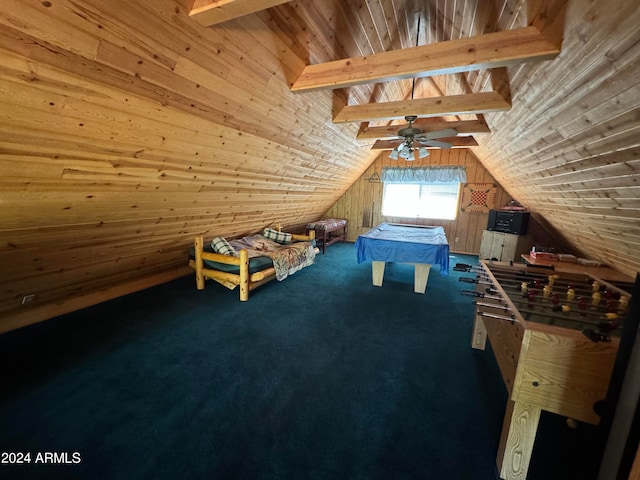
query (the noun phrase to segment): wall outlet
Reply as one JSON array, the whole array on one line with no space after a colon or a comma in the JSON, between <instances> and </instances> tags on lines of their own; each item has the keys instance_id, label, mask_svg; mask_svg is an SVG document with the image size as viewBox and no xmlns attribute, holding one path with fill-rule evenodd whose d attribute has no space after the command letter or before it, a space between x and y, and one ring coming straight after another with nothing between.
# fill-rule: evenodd
<instances>
[{"instance_id":1,"label":"wall outlet","mask_svg":"<svg viewBox=\"0 0 640 480\"><path fill-rule=\"evenodd\" d=\"M457 243L459 243L460 239L459 237L455 237L455 238L454 242Z\"/></svg>"},{"instance_id":2,"label":"wall outlet","mask_svg":"<svg viewBox=\"0 0 640 480\"><path fill-rule=\"evenodd\" d=\"M28 294L30 295L25 295L22 300L22 304L24 305L29 303L33 301L36 297L36 294Z\"/></svg>"}]
</instances>

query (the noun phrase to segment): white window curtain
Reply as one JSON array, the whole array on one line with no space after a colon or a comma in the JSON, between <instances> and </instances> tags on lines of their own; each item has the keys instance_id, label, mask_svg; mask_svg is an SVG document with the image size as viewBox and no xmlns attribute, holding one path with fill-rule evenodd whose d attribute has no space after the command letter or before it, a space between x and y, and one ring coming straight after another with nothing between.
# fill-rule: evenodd
<instances>
[{"instance_id":1,"label":"white window curtain","mask_svg":"<svg viewBox=\"0 0 640 480\"><path fill-rule=\"evenodd\" d=\"M466 183L466 169L462 166L447 166L445 167L423 167L419 168L413 167L386 167L382 169L381 182L406 183Z\"/></svg>"}]
</instances>

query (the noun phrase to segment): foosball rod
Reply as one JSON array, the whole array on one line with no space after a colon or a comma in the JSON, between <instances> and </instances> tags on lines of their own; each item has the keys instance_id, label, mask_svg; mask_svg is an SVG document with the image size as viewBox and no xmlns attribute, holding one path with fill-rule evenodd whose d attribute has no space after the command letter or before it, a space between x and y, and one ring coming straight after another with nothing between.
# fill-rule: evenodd
<instances>
[{"instance_id":1,"label":"foosball rod","mask_svg":"<svg viewBox=\"0 0 640 480\"><path fill-rule=\"evenodd\" d=\"M513 315L513 310L506 304L495 304L482 302L474 300L473 302L476 306L480 307L489 308L493 308L499 310L507 311L512 312L512 317Z\"/></svg>"},{"instance_id":2,"label":"foosball rod","mask_svg":"<svg viewBox=\"0 0 640 480\"><path fill-rule=\"evenodd\" d=\"M594 327L603 328L610 324L609 320L603 318L597 319L600 321L594 321L581 316L580 317L570 316L566 316L558 314L537 311L524 308L517 307L518 313L523 316L523 320L531 322L535 322L535 320L529 320L522 314L529 314L551 319L571 322L586 326L590 326ZM487 305L487 307L505 310L498 305ZM621 328L618 324L613 330Z\"/></svg>"},{"instance_id":3,"label":"foosball rod","mask_svg":"<svg viewBox=\"0 0 640 480\"><path fill-rule=\"evenodd\" d=\"M511 322L509 323L513 323L517 320L514 317L495 314L481 311L477 311L477 314L483 317L485 317Z\"/></svg>"},{"instance_id":4,"label":"foosball rod","mask_svg":"<svg viewBox=\"0 0 640 480\"><path fill-rule=\"evenodd\" d=\"M570 279L563 278L557 274L547 275L535 272L527 271L516 271L503 268L492 268L494 267L488 269L496 278L500 276L507 278L522 278L522 281L529 280L527 281L544 280L549 281L549 277L553 277L553 283L556 285L573 286L578 285L589 286L591 291L594 292L593 284L597 282L598 292L600 288L609 289L612 287L617 292L623 292L620 288L603 281L584 276L582 281L578 280L571 281ZM485 269L481 270L486 273Z\"/></svg>"},{"instance_id":5,"label":"foosball rod","mask_svg":"<svg viewBox=\"0 0 640 480\"><path fill-rule=\"evenodd\" d=\"M529 282L521 281L514 279L499 277L494 277L498 282L500 284L505 283L511 285L516 285L520 290L523 283L527 283L527 290L538 290L543 292L544 288L548 287L552 289L551 294L566 294L570 288L564 288L564 286L555 284L551 285L546 285L530 286ZM574 294L579 294L579 296L586 296L591 297L596 293L602 295L601 291L595 291L583 288L572 287ZM492 277L485 274L479 274L477 278L482 278L486 280L492 280Z\"/></svg>"},{"instance_id":6,"label":"foosball rod","mask_svg":"<svg viewBox=\"0 0 640 480\"><path fill-rule=\"evenodd\" d=\"M551 291L548 295L536 295L536 302L540 301L543 302L552 302L553 295L561 295L566 296L566 292L555 292ZM604 313L608 313L605 305L601 302L595 305L591 301L588 305L592 310L597 309ZM580 302L575 300L570 300L566 298L562 300L559 299L559 304L566 304L580 308ZM486 292L494 295L499 292L493 290L489 291L491 289L487 289ZM616 311L620 311L621 309L617 307ZM522 298L525 298L524 294L522 294ZM513 296L508 297L513 299Z\"/></svg>"},{"instance_id":7,"label":"foosball rod","mask_svg":"<svg viewBox=\"0 0 640 480\"><path fill-rule=\"evenodd\" d=\"M626 293L623 289L610 282L590 277L586 274L584 274L583 280L576 280L572 281L562 277L556 273L550 275L540 269L536 271L515 269L510 269L506 266L489 264L485 268L481 265L470 265L463 263L458 263L453 269L453 271L478 273L479 272L486 274L487 270L494 274L508 275L512 277L525 277L529 280L547 280L551 277L554 277L554 282L563 285L573 285L580 282L584 285L593 285L594 281L598 283L600 287L612 287L616 290ZM579 273L567 274L579 276ZM555 272L555 270L550 270L550 272Z\"/></svg>"},{"instance_id":8,"label":"foosball rod","mask_svg":"<svg viewBox=\"0 0 640 480\"><path fill-rule=\"evenodd\" d=\"M521 314L524 313L541 316L548 318L556 319L564 321L567 321L584 325L594 326L599 328L605 328L609 325L611 326L608 330L614 330L621 329L622 325L618 324L612 325L608 319L604 318L600 318L598 322L590 321L584 317L572 317L549 313L542 313L538 311L528 309L518 308L518 310ZM534 321L531 320L524 319L528 321Z\"/></svg>"},{"instance_id":9,"label":"foosball rod","mask_svg":"<svg viewBox=\"0 0 640 480\"><path fill-rule=\"evenodd\" d=\"M466 277L458 277L459 282L472 283L480 285L488 285L495 288L495 284L492 278L486 275L478 275L474 278ZM500 286L509 288L514 287L518 290L520 290L521 284L527 282L521 282L516 280L508 279L497 279ZM578 289L579 290L574 289L574 293L582 293L581 297L582 296L590 296L594 293L586 290ZM542 291L544 287L526 287L529 288L537 288ZM557 294L566 294L566 292L551 292ZM503 285L503 283L507 283L509 285Z\"/></svg>"},{"instance_id":10,"label":"foosball rod","mask_svg":"<svg viewBox=\"0 0 640 480\"><path fill-rule=\"evenodd\" d=\"M493 304L489 303L481 303L474 299L475 305L481 305L485 307L489 307L504 310L511 310L507 303L500 297L485 294L481 292L473 292L475 297L480 298L494 300L502 303ZM599 321L596 323L584 321L579 323L587 323L591 325L602 326L599 324L606 322L610 322L611 319L596 314L592 312L586 312L578 310L574 310L575 313L579 313L582 318L589 317ZM549 316L555 318L557 317L553 314L549 314L531 309L521 308L517 305L528 305L530 303L511 298L509 299L516 305L519 312L528 312L538 314L536 315ZM567 317L560 315L556 315L560 318L578 321L581 320L577 318ZM548 309L553 307L538 302L535 306L539 306ZM472 292L470 291L462 291L465 292Z\"/></svg>"},{"instance_id":11,"label":"foosball rod","mask_svg":"<svg viewBox=\"0 0 640 480\"><path fill-rule=\"evenodd\" d=\"M549 281L550 276L554 278L553 283L559 285L564 285L568 286L578 284L585 285L589 285L593 292L593 283L597 282L599 286L607 287L607 284L589 277L585 276L583 281L578 280L574 281L563 279L558 274L550 275L545 275L541 273L522 270L511 270L493 266L487 269L497 278L514 278L520 281L527 281L544 280ZM459 264L453 269L459 271L465 271L475 273L481 273L488 276L487 270L480 266L475 266L463 264Z\"/></svg>"},{"instance_id":12,"label":"foosball rod","mask_svg":"<svg viewBox=\"0 0 640 480\"><path fill-rule=\"evenodd\" d=\"M542 312L518 307L517 310L520 314L525 313L533 314L548 318L557 319L601 328L607 325L610 325L610 320L604 317L595 317L599 322L588 321L580 314L580 318L565 316L557 314ZM468 290L463 290L460 292L464 295L468 295L480 298L487 298L487 296L481 292L477 292ZM487 308L494 308L504 310L512 310L505 304L483 304L483 306ZM478 304L477 300L472 301L477 305ZM491 299L498 299L495 297L488 297ZM499 300L504 301L500 298Z\"/></svg>"},{"instance_id":13,"label":"foosball rod","mask_svg":"<svg viewBox=\"0 0 640 480\"><path fill-rule=\"evenodd\" d=\"M494 300L498 301L506 305L506 302L503 297L496 295L492 293L484 292L480 292L472 290L466 290L462 289L460 294L464 295L487 299Z\"/></svg>"},{"instance_id":14,"label":"foosball rod","mask_svg":"<svg viewBox=\"0 0 640 480\"><path fill-rule=\"evenodd\" d=\"M612 297L599 290L593 290L573 287L573 294L582 297L591 299L591 305L597 308L605 309L606 314L609 306L610 302L615 302L615 311L622 312L626 312L629 300L629 296L624 292L623 293ZM527 283L527 291L536 290L542 292L542 297L537 298L548 298L554 295L568 295L570 289L557 289L558 284L550 285L529 286L527 282L519 282L509 278L495 277L491 277L484 272L476 277L491 281L497 280L499 284L504 283L511 285L504 285L505 289L510 287L514 284L516 289L522 291L522 284ZM571 303L579 305L577 301L565 298L564 303ZM550 288L550 290L546 295L544 292L545 288ZM597 303L593 303L597 294Z\"/></svg>"},{"instance_id":15,"label":"foosball rod","mask_svg":"<svg viewBox=\"0 0 640 480\"><path fill-rule=\"evenodd\" d=\"M573 285L577 284L587 286L592 290L594 282L598 282L598 286L603 286L606 288L607 285L597 280L595 280L584 276L582 280L572 280L560 277L558 274L544 275L525 271L500 269L483 268L475 271L480 271L485 274L491 273L496 277L511 278L515 278L521 281L544 281L551 282L560 285Z\"/></svg>"},{"instance_id":16,"label":"foosball rod","mask_svg":"<svg viewBox=\"0 0 640 480\"><path fill-rule=\"evenodd\" d=\"M591 293L598 292L602 292L600 289L601 283L594 290L593 283L573 282L561 280L555 278L552 280L545 277L534 277L519 275L509 275L502 272L491 272L496 279L511 279L511 280L529 284L534 283L533 288L542 288L545 286L550 286L567 289L572 288L575 290L579 290ZM485 272L484 275L488 275Z\"/></svg>"},{"instance_id":17,"label":"foosball rod","mask_svg":"<svg viewBox=\"0 0 640 480\"><path fill-rule=\"evenodd\" d=\"M529 287L528 282L524 279L520 279L513 277L494 276L494 277L498 282L501 286L504 283L511 285L521 286L523 283L527 283L527 288L536 288L542 290L546 285L540 285L536 287ZM594 291L589 289L583 288L579 288L573 287L574 293L579 293L583 296L589 295L589 296L593 295ZM493 281L492 277L485 273L479 273L476 278L488 281ZM553 287L558 285L554 283ZM461 278L466 278L464 277L458 277Z\"/></svg>"},{"instance_id":18,"label":"foosball rod","mask_svg":"<svg viewBox=\"0 0 640 480\"><path fill-rule=\"evenodd\" d=\"M553 306L544 304L544 302L530 302L513 298L509 298L517 307L519 311L526 311L531 313L535 313L543 315L547 315L547 312L536 312L532 307L540 307L546 309L551 309L553 312ZM614 317L610 318L607 317L606 312L599 313L582 310L571 309L570 312L579 314L583 318L588 318L600 321L601 322L606 322L617 318L617 312ZM530 309L524 309L519 306L521 305L528 306ZM558 313L559 317L566 318L561 316Z\"/></svg>"}]
</instances>

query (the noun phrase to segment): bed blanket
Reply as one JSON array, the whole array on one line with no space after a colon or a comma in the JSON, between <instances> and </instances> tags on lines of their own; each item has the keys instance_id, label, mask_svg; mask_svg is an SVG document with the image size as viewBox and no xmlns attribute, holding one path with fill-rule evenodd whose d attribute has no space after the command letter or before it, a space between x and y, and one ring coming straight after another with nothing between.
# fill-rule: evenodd
<instances>
[{"instance_id":1,"label":"bed blanket","mask_svg":"<svg viewBox=\"0 0 640 480\"><path fill-rule=\"evenodd\" d=\"M314 264L315 260L315 250L313 246L310 242L298 242L282 245L272 241L260 235L254 235L254 236L233 240L229 242L236 250L246 249L249 254L249 258L260 256L267 256L272 259L276 275L276 279L280 281L284 280L288 276L305 267Z\"/></svg>"}]
</instances>

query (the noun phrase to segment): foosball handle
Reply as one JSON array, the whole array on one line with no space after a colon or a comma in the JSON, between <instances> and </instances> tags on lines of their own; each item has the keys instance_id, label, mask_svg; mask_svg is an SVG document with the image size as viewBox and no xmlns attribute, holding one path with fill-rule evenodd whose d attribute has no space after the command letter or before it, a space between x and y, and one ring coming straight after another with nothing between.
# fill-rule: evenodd
<instances>
[{"instance_id":1,"label":"foosball handle","mask_svg":"<svg viewBox=\"0 0 640 480\"><path fill-rule=\"evenodd\" d=\"M478 279L471 278L465 277L460 277L458 278L459 282L470 283L478 283Z\"/></svg>"},{"instance_id":2,"label":"foosball handle","mask_svg":"<svg viewBox=\"0 0 640 480\"><path fill-rule=\"evenodd\" d=\"M469 271L472 269L472 265L468 264L460 263L456 263L454 270L459 271Z\"/></svg>"},{"instance_id":3,"label":"foosball handle","mask_svg":"<svg viewBox=\"0 0 640 480\"><path fill-rule=\"evenodd\" d=\"M588 338L595 343L600 342L610 342L611 340L609 335L605 333L596 331L588 328L581 331Z\"/></svg>"},{"instance_id":4,"label":"foosball handle","mask_svg":"<svg viewBox=\"0 0 640 480\"><path fill-rule=\"evenodd\" d=\"M484 293L471 290L467 290L463 289L461 291L461 295L471 296L479 298L484 298Z\"/></svg>"}]
</instances>

